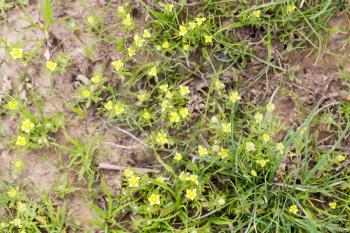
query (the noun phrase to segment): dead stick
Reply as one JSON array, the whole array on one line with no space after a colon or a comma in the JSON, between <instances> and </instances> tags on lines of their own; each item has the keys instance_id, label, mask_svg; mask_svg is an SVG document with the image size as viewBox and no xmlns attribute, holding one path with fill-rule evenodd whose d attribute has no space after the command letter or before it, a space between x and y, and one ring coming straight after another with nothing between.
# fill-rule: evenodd
<instances>
[{"instance_id":1,"label":"dead stick","mask_svg":"<svg viewBox=\"0 0 350 233\"><path fill-rule=\"evenodd\" d=\"M129 168L136 171L136 172L145 173L160 173L161 171L156 169L140 168L134 167L130 167L115 165L107 163L100 163L98 166L99 169L112 170L116 170L123 171L128 168Z\"/></svg>"}]
</instances>

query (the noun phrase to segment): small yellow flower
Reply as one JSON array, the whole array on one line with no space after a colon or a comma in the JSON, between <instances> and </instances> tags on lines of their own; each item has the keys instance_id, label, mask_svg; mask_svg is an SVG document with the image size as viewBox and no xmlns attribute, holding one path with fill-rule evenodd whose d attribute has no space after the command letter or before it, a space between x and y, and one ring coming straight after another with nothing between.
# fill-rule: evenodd
<instances>
[{"instance_id":1,"label":"small yellow flower","mask_svg":"<svg viewBox=\"0 0 350 233\"><path fill-rule=\"evenodd\" d=\"M219 152L218 151L218 155L219 155L221 159L226 159L227 158L229 154L229 150L224 148L221 148Z\"/></svg>"},{"instance_id":2,"label":"small yellow flower","mask_svg":"<svg viewBox=\"0 0 350 233\"><path fill-rule=\"evenodd\" d=\"M205 43L208 44L212 43L213 39L214 38L210 35L206 35L204 36L205 40Z\"/></svg>"},{"instance_id":3,"label":"small yellow flower","mask_svg":"<svg viewBox=\"0 0 350 233\"><path fill-rule=\"evenodd\" d=\"M285 147L282 143L278 143L276 146L276 150L280 152L280 153L284 153L283 152L285 148Z\"/></svg>"},{"instance_id":4,"label":"small yellow flower","mask_svg":"<svg viewBox=\"0 0 350 233\"><path fill-rule=\"evenodd\" d=\"M231 133L231 123L222 123L222 126L221 124L223 132L226 133Z\"/></svg>"},{"instance_id":5,"label":"small yellow flower","mask_svg":"<svg viewBox=\"0 0 350 233\"><path fill-rule=\"evenodd\" d=\"M57 67L57 63L52 61L47 61L46 64L47 69L48 69L53 72L55 71Z\"/></svg>"},{"instance_id":6,"label":"small yellow flower","mask_svg":"<svg viewBox=\"0 0 350 233\"><path fill-rule=\"evenodd\" d=\"M9 190L8 193L7 193L10 198L15 198L17 194L17 191L16 190L12 188L12 189Z\"/></svg>"},{"instance_id":7,"label":"small yellow flower","mask_svg":"<svg viewBox=\"0 0 350 233\"><path fill-rule=\"evenodd\" d=\"M8 108L11 110L15 110L17 107L17 102L15 101L10 101L8 104Z\"/></svg>"},{"instance_id":8,"label":"small yellow flower","mask_svg":"<svg viewBox=\"0 0 350 233\"><path fill-rule=\"evenodd\" d=\"M264 116L260 113L256 113L254 116L255 122L258 124L262 122Z\"/></svg>"},{"instance_id":9,"label":"small yellow flower","mask_svg":"<svg viewBox=\"0 0 350 233\"><path fill-rule=\"evenodd\" d=\"M168 41L164 41L166 42L163 42L162 47L163 49L167 49L171 46L170 45Z\"/></svg>"},{"instance_id":10,"label":"small yellow flower","mask_svg":"<svg viewBox=\"0 0 350 233\"><path fill-rule=\"evenodd\" d=\"M289 212L295 214L298 212L298 208L297 205L292 205L291 207L290 205Z\"/></svg>"},{"instance_id":11,"label":"small yellow flower","mask_svg":"<svg viewBox=\"0 0 350 233\"><path fill-rule=\"evenodd\" d=\"M214 84L215 88L218 92L220 92L225 88L225 84L220 81L221 80L216 80Z\"/></svg>"},{"instance_id":12,"label":"small yellow flower","mask_svg":"<svg viewBox=\"0 0 350 233\"><path fill-rule=\"evenodd\" d=\"M176 152L174 156L174 160L177 161L181 161L182 159L182 154L178 152Z\"/></svg>"},{"instance_id":13,"label":"small yellow flower","mask_svg":"<svg viewBox=\"0 0 350 233\"><path fill-rule=\"evenodd\" d=\"M266 107L267 111L272 112L274 111L276 107L273 103L270 103L266 105Z\"/></svg>"},{"instance_id":14,"label":"small yellow flower","mask_svg":"<svg viewBox=\"0 0 350 233\"><path fill-rule=\"evenodd\" d=\"M156 67L152 67L148 72L148 75L151 76L156 77L157 75L157 68Z\"/></svg>"},{"instance_id":15,"label":"small yellow flower","mask_svg":"<svg viewBox=\"0 0 350 233\"><path fill-rule=\"evenodd\" d=\"M207 148L204 147L200 145L199 147L198 145L198 154L201 156L207 155L208 153L208 152Z\"/></svg>"},{"instance_id":16,"label":"small yellow flower","mask_svg":"<svg viewBox=\"0 0 350 233\"><path fill-rule=\"evenodd\" d=\"M164 92L167 92L168 88L168 85L167 84L163 84L159 86L159 88L162 92L166 93Z\"/></svg>"},{"instance_id":17,"label":"small yellow flower","mask_svg":"<svg viewBox=\"0 0 350 233\"><path fill-rule=\"evenodd\" d=\"M125 109L121 104L117 103L114 107L115 114L118 115L122 114L125 110Z\"/></svg>"},{"instance_id":18,"label":"small yellow flower","mask_svg":"<svg viewBox=\"0 0 350 233\"><path fill-rule=\"evenodd\" d=\"M15 168L20 169L23 165L24 164L20 161L16 161L14 164Z\"/></svg>"},{"instance_id":19,"label":"small yellow flower","mask_svg":"<svg viewBox=\"0 0 350 233\"><path fill-rule=\"evenodd\" d=\"M12 51L11 49L10 55L11 55L13 59L18 59L23 57L23 49L21 48L12 48Z\"/></svg>"},{"instance_id":20,"label":"small yellow flower","mask_svg":"<svg viewBox=\"0 0 350 233\"><path fill-rule=\"evenodd\" d=\"M169 13L173 11L173 5L168 3L165 5L165 11Z\"/></svg>"},{"instance_id":21,"label":"small yellow flower","mask_svg":"<svg viewBox=\"0 0 350 233\"><path fill-rule=\"evenodd\" d=\"M266 165L268 161L268 160L261 159L263 160L258 160L256 161L257 163L258 164L262 167L264 168Z\"/></svg>"},{"instance_id":22,"label":"small yellow flower","mask_svg":"<svg viewBox=\"0 0 350 233\"><path fill-rule=\"evenodd\" d=\"M106 109L106 110L110 111L111 109L112 111L113 105L112 101L109 101L105 103L104 106Z\"/></svg>"},{"instance_id":23,"label":"small yellow flower","mask_svg":"<svg viewBox=\"0 0 350 233\"><path fill-rule=\"evenodd\" d=\"M25 137L19 136L18 136L16 141L16 145L22 146L26 145L26 141Z\"/></svg>"},{"instance_id":24,"label":"small yellow flower","mask_svg":"<svg viewBox=\"0 0 350 233\"><path fill-rule=\"evenodd\" d=\"M188 109L184 107L185 108L181 108L179 111L179 115L180 114L182 118L185 118L189 116L189 110Z\"/></svg>"},{"instance_id":25,"label":"small yellow flower","mask_svg":"<svg viewBox=\"0 0 350 233\"><path fill-rule=\"evenodd\" d=\"M132 177L134 175L134 171L130 168L126 168L124 172L125 177Z\"/></svg>"},{"instance_id":26,"label":"small yellow flower","mask_svg":"<svg viewBox=\"0 0 350 233\"><path fill-rule=\"evenodd\" d=\"M263 134L262 137L264 142L266 142L270 141L270 136L267 134Z\"/></svg>"},{"instance_id":27,"label":"small yellow flower","mask_svg":"<svg viewBox=\"0 0 350 233\"><path fill-rule=\"evenodd\" d=\"M222 197L220 197L220 199L219 197L217 201L220 206L225 205L226 204L226 200Z\"/></svg>"},{"instance_id":28,"label":"small yellow flower","mask_svg":"<svg viewBox=\"0 0 350 233\"><path fill-rule=\"evenodd\" d=\"M254 178L255 177L257 176L257 172L255 170L251 170L251 174Z\"/></svg>"},{"instance_id":29,"label":"small yellow flower","mask_svg":"<svg viewBox=\"0 0 350 233\"><path fill-rule=\"evenodd\" d=\"M179 87L179 91L181 96L185 96L189 94L190 92L189 87L184 85L180 85Z\"/></svg>"},{"instance_id":30,"label":"small yellow flower","mask_svg":"<svg viewBox=\"0 0 350 233\"><path fill-rule=\"evenodd\" d=\"M189 176L191 175L187 172L181 172L179 176L179 179L182 181L187 181Z\"/></svg>"},{"instance_id":31,"label":"small yellow flower","mask_svg":"<svg viewBox=\"0 0 350 233\"><path fill-rule=\"evenodd\" d=\"M199 17L195 19L198 26L202 25L205 21L207 19L203 17Z\"/></svg>"},{"instance_id":32,"label":"small yellow flower","mask_svg":"<svg viewBox=\"0 0 350 233\"><path fill-rule=\"evenodd\" d=\"M144 39L137 35L135 35L134 38L134 40L136 47L140 48L140 46L141 48L144 42Z\"/></svg>"},{"instance_id":33,"label":"small yellow flower","mask_svg":"<svg viewBox=\"0 0 350 233\"><path fill-rule=\"evenodd\" d=\"M234 91L230 93L229 100L233 103L237 102L237 101L241 100L241 97L240 97L238 92L236 91Z\"/></svg>"},{"instance_id":34,"label":"small yellow flower","mask_svg":"<svg viewBox=\"0 0 350 233\"><path fill-rule=\"evenodd\" d=\"M125 19L123 20L123 24L127 26L128 26L132 25L133 21L133 20L130 14L127 14Z\"/></svg>"},{"instance_id":35,"label":"small yellow flower","mask_svg":"<svg viewBox=\"0 0 350 233\"><path fill-rule=\"evenodd\" d=\"M337 203L335 202L331 202L330 201L329 206L331 209L336 209Z\"/></svg>"},{"instance_id":36,"label":"small yellow flower","mask_svg":"<svg viewBox=\"0 0 350 233\"><path fill-rule=\"evenodd\" d=\"M116 72L117 71L118 71L123 67L124 63L123 62L119 60L116 60L112 62L112 65Z\"/></svg>"},{"instance_id":37,"label":"small yellow flower","mask_svg":"<svg viewBox=\"0 0 350 233\"><path fill-rule=\"evenodd\" d=\"M145 29L143 32L143 37L146 38L150 38L151 36L151 34L149 30Z\"/></svg>"},{"instance_id":38,"label":"small yellow flower","mask_svg":"<svg viewBox=\"0 0 350 233\"><path fill-rule=\"evenodd\" d=\"M26 119L26 120L22 122L22 126L21 127L22 131L24 131L26 133L30 133L30 131L34 128L34 124L28 119Z\"/></svg>"},{"instance_id":39,"label":"small yellow flower","mask_svg":"<svg viewBox=\"0 0 350 233\"><path fill-rule=\"evenodd\" d=\"M117 11L119 14L124 14L125 12L125 8L122 6L118 6Z\"/></svg>"},{"instance_id":40,"label":"small yellow flower","mask_svg":"<svg viewBox=\"0 0 350 233\"><path fill-rule=\"evenodd\" d=\"M190 49L190 45L187 44L183 45L184 52L185 51L189 51Z\"/></svg>"},{"instance_id":41,"label":"small yellow flower","mask_svg":"<svg viewBox=\"0 0 350 233\"><path fill-rule=\"evenodd\" d=\"M166 133L158 132L156 136L156 139L155 140L158 144L163 145L169 142L168 141L167 135Z\"/></svg>"},{"instance_id":42,"label":"small yellow flower","mask_svg":"<svg viewBox=\"0 0 350 233\"><path fill-rule=\"evenodd\" d=\"M162 110L163 111L164 111L169 108L169 101L167 100L163 100L161 104Z\"/></svg>"},{"instance_id":43,"label":"small yellow flower","mask_svg":"<svg viewBox=\"0 0 350 233\"><path fill-rule=\"evenodd\" d=\"M90 97L91 93L88 89L85 89L85 91L84 89L82 93L83 97L87 98Z\"/></svg>"},{"instance_id":44,"label":"small yellow flower","mask_svg":"<svg viewBox=\"0 0 350 233\"><path fill-rule=\"evenodd\" d=\"M96 21L94 16L89 16L87 19L88 24L92 25L96 24Z\"/></svg>"},{"instance_id":45,"label":"small yellow flower","mask_svg":"<svg viewBox=\"0 0 350 233\"><path fill-rule=\"evenodd\" d=\"M197 25L195 22L189 22L189 28L193 30L193 28L194 30Z\"/></svg>"},{"instance_id":46,"label":"small yellow flower","mask_svg":"<svg viewBox=\"0 0 350 233\"><path fill-rule=\"evenodd\" d=\"M175 112L171 112L170 115L170 121L173 123L179 123L180 122L180 118L179 114Z\"/></svg>"},{"instance_id":47,"label":"small yellow flower","mask_svg":"<svg viewBox=\"0 0 350 233\"><path fill-rule=\"evenodd\" d=\"M185 36L187 33L187 28L184 26L180 26L179 29L179 35L181 36Z\"/></svg>"},{"instance_id":48,"label":"small yellow flower","mask_svg":"<svg viewBox=\"0 0 350 233\"><path fill-rule=\"evenodd\" d=\"M156 194L152 194L149 198L148 200L149 200L151 206L155 205L160 204L160 196Z\"/></svg>"},{"instance_id":49,"label":"small yellow flower","mask_svg":"<svg viewBox=\"0 0 350 233\"><path fill-rule=\"evenodd\" d=\"M128 179L129 187L139 187L139 183L140 177L132 176Z\"/></svg>"},{"instance_id":50,"label":"small yellow flower","mask_svg":"<svg viewBox=\"0 0 350 233\"><path fill-rule=\"evenodd\" d=\"M253 10L253 14L256 18L260 18L261 14L261 11L259 10L255 10L254 12Z\"/></svg>"},{"instance_id":51,"label":"small yellow flower","mask_svg":"<svg viewBox=\"0 0 350 233\"><path fill-rule=\"evenodd\" d=\"M128 48L127 51L129 56L132 57L136 54L136 50L132 48Z\"/></svg>"},{"instance_id":52,"label":"small yellow flower","mask_svg":"<svg viewBox=\"0 0 350 233\"><path fill-rule=\"evenodd\" d=\"M287 11L290 15L291 14L295 11L296 7L294 4L290 4L292 5L287 5Z\"/></svg>"},{"instance_id":53,"label":"small yellow flower","mask_svg":"<svg viewBox=\"0 0 350 233\"><path fill-rule=\"evenodd\" d=\"M147 111L143 112L142 116L145 120L149 120L151 118L151 114Z\"/></svg>"},{"instance_id":54,"label":"small yellow flower","mask_svg":"<svg viewBox=\"0 0 350 233\"><path fill-rule=\"evenodd\" d=\"M190 199L192 201L196 198L197 194L197 190L195 189L189 189L187 190L186 191L186 198Z\"/></svg>"},{"instance_id":55,"label":"small yellow flower","mask_svg":"<svg viewBox=\"0 0 350 233\"><path fill-rule=\"evenodd\" d=\"M190 175L187 179L187 180L192 182L198 185L199 181L198 183L198 176L196 175L192 175L194 174Z\"/></svg>"},{"instance_id":56,"label":"small yellow flower","mask_svg":"<svg viewBox=\"0 0 350 233\"><path fill-rule=\"evenodd\" d=\"M245 144L245 148L247 152L252 152L256 150L255 144L252 142L248 142Z\"/></svg>"},{"instance_id":57,"label":"small yellow flower","mask_svg":"<svg viewBox=\"0 0 350 233\"><path fill-rule=\"evenodd\" d=\"M341 162L345 160L345 156L342 154L341 154L337 156L337 160L340 162Z\"/></svg>"},{"instance_id":58,"label":"small yellow flower","mask_svg":"<svg viewBox=\"0 0 350 233\"><path fill-rule=\"evenodd\" d=\"M171 99L173 96L173 92L169 91L168 91L165 96L166 98Z\"/></svg>"},{"instance_id":59,"label":"small yellow flower","mask_svg":"<svg viewBox=\"0 0 350 233\"><path fill-rule=\"evenodd\" d=\"M91 79L92 82L96 84L100 82L101 80L101 79L100 75L96 74L97 75L94 75Z\"/></svg>"}]
</instances>

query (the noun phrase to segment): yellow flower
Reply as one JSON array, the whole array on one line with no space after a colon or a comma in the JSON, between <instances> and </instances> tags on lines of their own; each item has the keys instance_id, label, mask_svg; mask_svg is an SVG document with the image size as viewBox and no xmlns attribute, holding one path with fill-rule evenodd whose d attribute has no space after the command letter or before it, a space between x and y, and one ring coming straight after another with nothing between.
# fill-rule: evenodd
<instances>
[{"instance_id":1,"label":"yellow flower","mask_svg":"<svg viewBox=\"0 0 350 233\"><path fill-rule=\"evenodd\" d=\"M197 190L195 189L189 189L187 190L186 191L186 198L190 199L192 201L196 198L197 194Z\"/></svg>"},{"instance_id":2,"label":"yellow flower","mask_svg":"<svg viewBox=\"0 0 350 233\"><path fill-rule=\"evenodd\" d=\"M164 41L162 45L163 49L167 49L171 46L170 45L168 41L165 41L165 43Z\"/></svg>"},{"instance_id":3,"label":"yellow flower","mask_svg":"<svg viewBox=\"0 0 350 233\"><path fill-rule=\"evenodd\" d=\"M189 28L191 29L195 29L195 28L197 24L194 22L189 22Z\"/></svg>"},{"instance_id":4,"label":"yellow flower","mask_svg":"<svg viewBox=\"0 0 350 233\"><path fill-rule=\"evenodd\" d=\"M204 21L205 23L206 18L202 17L198 17L195 19L198 26L199 26L203 24Z\"/></svg>"},{"instance_id":5,"label":"yellow flower","mask_svg":"<svg viewBox=\"0 0 350 233\"><path fill-rule=\"evenodd\" d=\"M112 62L112 65L116 72L117 71L118 71L123 67L124 63L123 62L119 60L116 60Z\"/></svg>"},{"instance_id":6,"label":"yellow flower","mask_svg":"<svg viewBox=\"0 0 350 233\"><path fill-rule=\"evenodd\" d=\"M270 103L266 105L266 107L267 111L272 112L274 111L276 107L273 103Z\"/></svg>"},{"instance_id":7,"label":"yellow flower","mask_svg":"<svg viewBox=\"0 0 350 233\"><path fill-rule=\"evenodd\" d=\"M251 152L256 150L255 145L255 144L251 142L247 142L245 146L245 148L247 152Z\"/></svg>"},{"instance_id":8,"label":"yellow flower","mask_svg":"<svg viewBox=\"0 0 350 233\"><path fill-rule=\"evenodd\" d=\"M132 48L128 48L127 51L129 56L132 57L136 54L136 50Z\"/></svg>"},{"instance_id":9,"label":"yellow flower","mask_svg":"<svg viewBox=\"0 0 350 233\"><path fill-rule=\"evenodd\" d=\"M217 201L218 205L222 206L223 205L226 203L225 199L221 197L217 199Z\"/></svg>"},{"instance_id":10,"label":"yellow flower","mask_svg":"<svg viewBox=\"0 0 350 233\"><path fill-rule=\"evenodd\" d=\"M338 155L337 158L338 161L341 162L345 160L345 156L342 154L340 155Z\"/></svg>"},{"instance_id":11,"label":"yellow flower","mask_svg":"<svg viewBox=\"0 0 350 233\"><path fill-rule=\"evenodd\" d=\"M200 145L199 147L198 145L198 154L201 156L207 155L208 153L208 152L207 148L204 147Z\"/></svg>"},{"instance_id":12,"label":"yellow flower","mask_svg":"<svg viewBox=\"0 0 350 233\"><path fill-rule=\"evenodd\" d=\"M187 180L192 182L198 185L198 176L196 175L192 175L194 174L190 175L187 179Z\"/></svg>"},{"instance_id":13,"label":"yellow flower","mask_svg":"<svg viewBox=\"0 0 350 233\"><path fill-rule=\"evenodd\" d=\"M282 143L278 143L276 146L276 149L281 153L283 153L283 151L285 148L285 147Z\"/></svg>"},{"instance_id":14,"label":"yellow flower","mask_svg":"<svg viewBox=\"0 0 350 233\"><path fill-rule=\"evenodd\" d=\"M185 51L189 51L190 49L190 45L186 44L184 46L183 44L183 48Z\"/></svg>"},{"instance_id":15,"label":"yellow flower","mask_svg":"<svg viewBox=\"0 0 350 233\"><path fill-rule=\"evenodd\" d=\"M87 22L91 25L93 25L97 22L96 21L94 16L90 16L87 18Z\"/></svg>"},{"instance_id":16,"label":"yellow flower","mask_svg":"<svg viewBox=\"0 0 350 233\"><path fill-rule=\"evenodd\" d=\"M169 101L168 100L164 100L163 102L162 100L161 107L162 107L162 111L164 111L169 108Z\"/></svg>"},{"instance_id":17,"label":"yellow flower","mask_svg":"<svg viewBox=\"0 0 350 233\"><path fill-rule=\"evenodd\" d=\"M178 152L176 152L174 158L175 161L179 161L182 160L182 154Z\"/></svg>"},{"instance_id":18,"label":"yellow flower","mask_svg":"<svg viewBox=\"0 0 350 233\"><path fill-rule=\"evenodd\" d=\"M139 187L139 181L140 177L132 176L128 179L129 187Z\"/></svg>"},{"instance_id":19,"label":"yellow flower","mask_svg":"<svg viewBox=\"0 0 350 233\"><path fill-rule=\"evenodd\" d=\"M291 14L295 11L296 7L293 3L292 5L287 5L287 11L290 15Z\"/></svg>"},{"instance_id":20,"label":"yellow flower","mask_svg":"<svg viewBox=\"0 0 350 233\"><path fill-rule=\"evenodd\" d=\"M162 92L166 93L164 92L167 92L168 88L168 85L167 84L163 84L159 86L159 88Z\"/></svg>"},{"instance_id":21,"label":"yellow flower","mask_svg":"<svg viewBox=\"0 0 350 233\"><path fill-rule=\"evenodd\" d=\"M270 136L267 134L263 134L262 137L264 142L268 142L270 140Z\"/></svg>"},{"instance_id":22,"label":"yellow flower","mask_svg":"<svg viewBox=\"0 0 350 233\"><path fill-rule=\"evenodd\" d=\"M104 106L109 112L113 107L113 105L112 101L109 101L105 103Z\"/></svg>"},{"instance_id":23,"label":"yellow flower","mask_svg":"<svg viewBox=\"0 0 350 233\"><path fill-rule=\"evenodd\" d=\"M254 12L253 10L253 14L256 18L260 18L261 14L261 11L259 10L255 10Z\"/></svg>"},{"instance_id":24,"label":"yellow flower","mask_svg":"<svg viewBox=\"0 0 350 233\"><path fill-rule=\"evenodd\" d=\"M165 97L169 99L171 99L173 97L173 93L170 91L167 92Z\"/></svg>"},{"instance_id":25,"label":"yellow flower","mask_svg":"<svg viewBox=\"0 0 350 233\"><path fill-rule=\"evenodd\" d=\"M225 88L225 84L220 81L221 80L216 80L214 84L215 85L215 89L219 92Z\"/></svg>"},{"instance_id":26,"label":"yellow flower","mask_svg":"<svg viewBox=\"0 0 350 233\"><path fill-rule=\"evenodd\" d=\"M156 77L157 75L157 68L156 67L152 67L148 72L149 77L150 76L152 76Z\"/></svg>"},{"instance_id":27,"label":"yellow flower","mask_svg":"<svg viewBox=\"0 0 350 233\"><path fill-rule=\"evenodd\" d=\"M251 174L254 178L255 177L257 176L257 172L255 170L251 170Z\"/></svg>"},{"instance_id":28,"label":"yellow flower","mask_svg":"<svg viewBox=\"0 0 350 233\"><path fill-rule=\"evenodd\" d=\"M262 122L264 116L260 113L256 113L254 116L255 122L258 124Z\"/></svg>"},{"instance_id":29,"label":"yellow flower","mask_svg":"<svg viewBox=\"0 0 350 233\"><path fill-rule=\"evenodd\" d=\"M191 175L187 172L181 172L179 176L179 179L182 181L187 181L189 176Z\"/></svg>"},{"instance_id":30,"label":"yellow flower","mask_svg":"<svg viewBox=\"0 0 350 233\"><path fill-rule=\"evenodd\" d=\"M124 172L124 175L127 177L132 177L134 175L134 171L132 169L128 168L126 168Z\"/></svg>"},{"instance_id":31,"label":"yellow flower","mask_svg":"<svg viewBox=\"0 0 350 233\"><path fill-rule=\"evenodd\" d=\"M119 14L124 14L125 12L125 8L122 6L118 6L117 11Z\"/></svg>"},{"instance_id":32,"label":"yellow flower","mask_svg":"<svg viewBox=\"0 0 350 233\"><path fill-rule=\"evenodd\" d=\"M23 121L21 128L23 132L24 131L26 133L30 133L30 131L34 128L34 124L28 119L24 120L26 121Z\"/></svg>"},{"instance_id":33,"label":"yellow flower","mask_svg":"<svg viewBox=\"0 0 350 233\"><path fill-rule=\"evenodd\" d=\"M168 4L168 2L165 6L165 11L169 13L173 11L173 5L172 4Z\"/></svg>"},{"instance_id":34,"label":"yellow flower","mask_svg":"<svg viewBox=\"0 0 350 233\"><path fill-rule=\"evenodd\" d=\"M17 108L17 102L15 101L10 101L8 104L8 108L11 110L13 110Z\"/></svg>"},{"instance_id":35,"label":"yellow flower","mask_svg":"<svg viewBox=\"0 0 350 233\"><path fill-rule=\"evenodd\" d=\"M23 146L26 144L26 140L25 137L19 136L18 136L16 141L16 145Z\"/></svg>"},{"instance_id":36,"label":"yellow flower","mask_svg":"<svg viewBox=\"0 0 350 233\"><path fill-rule=\"evenodd\" d=\"M52 61L47 61L46 64L47 69L48 69L53 72L54 71L55 71L57 67L57 63Z\"/></svg>"},{"instance_id":37,"label":"yellow flower","mask_svg":"<svg viewBox=\"0 0 350 233\"><path fill-rule=\"evenodd\" d=\"M331 209L336 209L337 203L335 202L331 202L330 201L329 206Z\"/></svg>"},{"instance_id":38,"label":"yellow flower","mask_svg":"<svg viewBox=\"0 0 350 233\"><path fill-rule=\"evenodd\" d=\"M16 161L14 164L15 168L19 169L20 168L24 165L23 164L21 161Z\"/></svg>"},{"instance_id":39,"label":"yellow flower","mask_svg":"<svg viewBox=\"0 0 350 233\"><path fill-rule=\"evenodd\" d=\"M206 35L204 36L205 38L205 43L208 44L212 43L213 39L214 38L210 35Z\"/></svg>"},{"instance_id":40,"label":"yellow flower","mask_svg":"<svg viewBox=\"0 0 350 233\"><path fill-rule=\"evenodd\" d=\"M231 123L222 123L222 129L224 133L230 133L231 131Z\"/></svg>"},{"instance_id":41,"label":"yellow flower","mask_svg":"<svg viewBox=\"0 0 350 233\"><path fill-rule=\"evenodd\" d=\"M179 29L179 35L181 36L185 36L187 33L187 28L184 26L180 26Z\"/></svg>"},{"instance_id":42,"label":"yellow flower","mask_svg":"<svg viewBox=\"0 0 350 233\"><path fill-rule=\"evenodd\" d=\"M155 140L158 144L163 145L169 142L168 141L167 135L166 133L158 132L156 136L156 139Z\"/></svg>"},{"instance_id":43,"label":"yellow flower","mask_svg":"<svg viewBox=\"0 0 350 233\"><path fill-rule=\"evenodd\" d=\"M83 90L83 95L86 99L87 98L91 95L91 93L88 89L84 89L86 90Z\"/></svg>"},{"instance_id":44,"label":"yellow flower","mask_svg":"<svg viewBox=\"0 0 350 233\"><path fill-rule=\"evenodd\" d=\"M190 92L189 87L184 85L180 85L179 87L179 91L181 96L185 96L189 94Z\"/></svg>"},{"instance_id":45,"label":"yellow flower","mask_svg":"<svg viewBox=\"0 0 350 233\"><path fill-rule=\"evenodd\" d=\"M9 190L8 193L7 193L10 198L15 198L17 194L17 191L16 190L12 188L12 189Z\"/></svg>"},{"instance_id":46,"label":"yellow flower","mask_svg":"<svg viewBox=\"0 0 350 233\"><path fill-rule=\"evenodd\" d=\"M96 84L100 82L101 78L100 75L97 74L91 78L91 81Z\"/></svg>"},{"instance_id":47,"label":"yellow flower","mask_svg":"<svg viewBox=\"0 0 350 233\"><path fill-rule=\"evenodd\" d=\"M294 214L296 214L298 212L298 208L297 205L292 205L291 207L290 205L289 212L290 212Z\"/></svg>"},{"instance_id":48,"label":"yellow flower","mask_svg":"<svg viewBox=\"0 0 350 233\"><path fill-rule=\"evenodd\" d=\"M13 59L18 59L23 57L23 49L21 48L12 48L12 51L11 49L10 55L11 55Z\"/></svg>"},{"instance_id":49,"label":"yellow flower","mask_svg":"<svg viewBox=\"0 0 350 233\"><path fill-rule=\"evenodd\" d=\"M141 47L142 47L144 41L140 36L136 35L134 36L134 40L136 47L140 48Z\"/></svg>"},{"instance_id":50,"label":"yellow flower","mask_svg":"<svg viewBox=\"0 0 350 233\"><path fill-rule=\"evenodd\" d=\"M119 115L123 113L125 110L125 109L121 104L117 103L114 107L115 114Z\"/></svg>"},{"instance_id":51,"label":"yellow flower","mask_svg":"<svg viewBox=\"0 0 350 233\"><path fill-rule=\"evenodd\" d=\"M143 37L146 38L150 38L151 36L151 34L149 30L145 29L143 32Z\"/></svg>"},{"instance_id":52,"label":"yellow flower","mask_svg":"<svg viewBox=\"0 0 350 233\"><path fill-rule=\"evenodd\" d=\"M149 200L151 206L158 204L160 204L160 196L156 194L152 194L149 198L148 200Z\"/></svg>"},{"instance_id":53,"label":"yellow flower","mask_svg":"<svg viewBox=\"0 0 350 233\"><path fill-rule=\"evenodd\" d=\"M264 168L266 165L268 161L268 160L261 159L263 160L258 160L256 161L257 163L258 164L262 167Z\"/></svg>"},{"instance_id":54,"label":"yellow flower","mask_svg":"<svg viewBox=\"0 0 350 233\"><path fill-rule=\"evenodd\" d=\"M128 26L132 25L133 21L133 20L130 14L127 14L125 19L123 21L124 25Z\"/></svg>"},{"instance_id":55,"label":"yellow flower","mask_svg":"<svg viewBox=\"0 0 350 233\"><path fill-rule=\"evenodd\" d=\"M218 155L222 158L220 159L224 159L227 158L229 154L229 150L224 148L221 148L219 152L218 151Z\"/></svg>"},{"instance_id":56,"label":"yellow flower","mask_svg":"<svg viewBox=\"0 0 350 233\"><path fill-rule=\"evenodd\" d=\"M236 91L234 91L230 93L229 100L233 103L237 102L237 101L241 100L241 97L240 97L238 92Z\"/></svg>"},{"instance_id":57,"label":"yellow flower","mask_svg":"<svg viewBox=\"0 0 350 233\"><path fill-rule=\"evenodd\" d=\"M185 108L181 108L179 111L180 114L182 118L187 118L185 117L189 116L189 112L187 108L183 107Z\"/></svg>"},{"instance_id":58,"label":"yellow flower","mask_svg":"<svg viewBox=\"0 0 350 233\"><path fill-rule=\"evenodd\" d=\"M180 122L180 118L179 114L175 112L171 112L170 115L170 120L172 123L176 123Z\"/></svg>"},{"instance_id":59,"label":"yellow flower","mask_svg":"<svg viewBox=\"0 0 350 233\"><path fill-rule=\"evenodd\" d=\"M151 116L149 112L147 111L143 112L143 113L142 117L147 120L151 118Z\"/></svg>"}]
</instances>

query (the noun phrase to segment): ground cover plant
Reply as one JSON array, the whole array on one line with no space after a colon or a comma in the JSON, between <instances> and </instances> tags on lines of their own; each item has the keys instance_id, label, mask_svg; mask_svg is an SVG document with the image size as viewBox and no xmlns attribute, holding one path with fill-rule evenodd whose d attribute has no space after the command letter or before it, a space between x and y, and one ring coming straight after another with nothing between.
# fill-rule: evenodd
<instances>
[{"instance_id":1,"label":"ground cover plant","mask_svg":"<svg viewBox=\"0 0 350 233\"><path fill-rule=\"evenodd\" d=\"M350 114L349 96L350 50L350 1L301 0L248 1L244 0L163 1L141 0L133 1L95 0L58 1L41 0L37 1L0 1L1 16L0 113L0 232L280 232L350 232L349 142Z\"/></svg>"}]
</instances>

